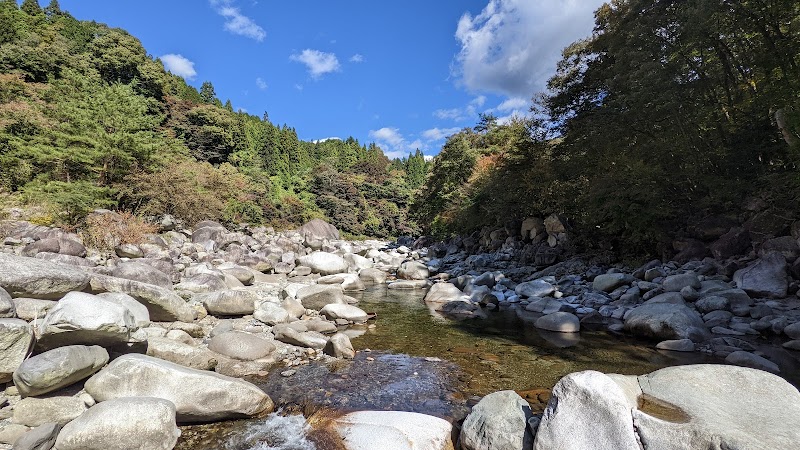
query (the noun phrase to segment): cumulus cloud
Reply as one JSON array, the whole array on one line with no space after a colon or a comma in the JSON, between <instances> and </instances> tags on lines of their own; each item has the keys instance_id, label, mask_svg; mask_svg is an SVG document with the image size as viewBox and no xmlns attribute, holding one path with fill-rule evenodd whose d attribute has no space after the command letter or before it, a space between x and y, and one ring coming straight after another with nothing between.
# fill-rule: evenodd
<instances>
[{"instance_id":1,"label":"cumulus cloud","mask_svg":"<svg viewBox=\"0 0 800 450\"><path fill-rule=\"evenodd\" d=\"M423 137L431 141L437 141L456 133L462 129L458 127L440 129L439 127L426 130L422 133Z\"/></svg>"},{"instance_id":2,"label":"cumulus cloud","mask_svg":"<svg viewBox=\"0 0 800 450\"><path fill-rule=\"evenodd\" d=\"M528 108L530 102L527 98L517 97L511 97L502 102L501 104L496 107L496 111L505 112L516 110L524 109Z\"/></svg>"},{"instance_id":3,"label":"cumulus cloud","mask_svg":"<svg viewBox=\"0 0 800 450\"><path fill-rule=\"evenodd\" d=\"M342 139L338 137L328 137L320 139L310 141L315 144L320 143L326 142L327 141L334 140L341 141Z\"/></svg>"},{"instance_id":4,"label":"cumulus cloud","mask_svg":"<svg viewBox=\"0 0 800 450\"><path fill-rule=\"evenodd\" d=\"M265 30L250 18L241 13L238 7L234 6L234 0L209 0L212 6L219 15L226 19L224 25L224 29L234 34L248 37L260 42L267 36Z\"/></svg>"},{"instance_id":5,"label":"cumulus cloud","mask_svg":"<svg viewBox=\"0 0 800 450\"><path fill-rule=\"evenodd\" d=\"M168 71L174 74L189 80L194 79L197 73L194 68L194 62L193 62L179 54L166 54L159 57Z\"/></svg>"},{"instance_id":6,"label":"cumulus cloud","mask_svg":"<svg viewBox=\"0 0 800 450\"><path fill-rule=\"evenodd\" d=\"M458 122L470 119L476 119L479 113L479 109L483 107L486 101L486 97L482 95L477 97L472 100L463 108L441 109L434 111L434 116L443 120L452 120Z\"/></svg>"},{"instance_id":7,"label":"cumulus cloud","mask_svg":"<svg viewBox=\"0 0 800 450\"><path fill-rule=\"evenodd\" d=\"M545 89L547 79L553 74L562 49L576 40L591 35L594 23L593 12L607 0L490 0L486 7L476 16L466 13L459 20L455 36L461 46L461 50L456 57L453 71L459 82L472 91L490 92L526 98Z\"/></svg>"},{"instance_id":8,"label":"cumulus cloud","mask_svg":"<svg viewBox=\"0 0 800 450\"><path fill-rule=\"evenodd\" d=\"M263 78L257 77L255 81L257 87L261 90L265 90L268 88L268 84L262 79Z\"/></svg>"},{"instance_id":9,"label":"cumulus cloud","mask_svg":"<svg viewBox=\"0 0 800 450\"><path fill-rule=\"evenodd\" d=\"M327 73L338 71L340 67L339 61L335 54L323 52L311 49L305 49L300 53L291 55L289 60L302 63L306 66L312 78L318 79Z\"/></svg>"},{"instance_id":10,"label":"cumulus cloud","mask_svg":"<svg viewBox=\"0 0 800 450\"><path fill-rule=\"evenodd\" d=\"M351 62L355 63L359 63L364 62L365 59L364 59L363 55L359 54L355 54L348 60Z\"/></svg>"},{"instance_id":11,"label":"cumulus cloud","mask_svg":"<svg viewBox=\"0 0 800 450\"><path fill-rule=\"evenodd\" d=\"M390 127L384 127L377 130L369 130L369 137L375 141L383 150L385 155L390 159L406 157L417 149L425 150L426 144L419 139L409 142L402 134L398 128Z\"/></svg>"}]
</instances>

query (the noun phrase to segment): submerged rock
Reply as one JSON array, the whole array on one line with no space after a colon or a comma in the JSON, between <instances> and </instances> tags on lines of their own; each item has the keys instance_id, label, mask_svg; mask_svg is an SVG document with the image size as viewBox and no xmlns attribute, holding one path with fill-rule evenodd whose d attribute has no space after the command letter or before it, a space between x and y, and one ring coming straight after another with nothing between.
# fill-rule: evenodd
<instances>
[{"instance_id":1,"label":"submerged rock","mask_svg":"<svg viewBox=\"0 0 800 450\"><path fill-rule=\"evenodd\" d=\"M454 448L450 437L452 429L451 424L443 419L418 413L398 411L361 411L347 414L334 420L331 427L341 438L345 450L373 450L377 448L389 450L450 450Z\"/></svg>"}]
</instances>

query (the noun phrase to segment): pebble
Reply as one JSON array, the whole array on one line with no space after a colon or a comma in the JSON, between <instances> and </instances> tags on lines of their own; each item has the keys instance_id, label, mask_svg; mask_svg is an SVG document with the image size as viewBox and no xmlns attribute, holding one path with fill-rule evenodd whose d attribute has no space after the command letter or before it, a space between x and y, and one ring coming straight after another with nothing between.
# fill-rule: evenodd
<instances>
[{"instance_id":1,"label":"pebble","mask_svg":"<svg viewBox=\"0 0 800 450\"><path fill-rule=\"evenodd\" d=\"M280 373L281 376L285 377L289 377L295 374L296 372L296 370L292 369L288 370L287 370Z\"/></svg>"}]
</instances>

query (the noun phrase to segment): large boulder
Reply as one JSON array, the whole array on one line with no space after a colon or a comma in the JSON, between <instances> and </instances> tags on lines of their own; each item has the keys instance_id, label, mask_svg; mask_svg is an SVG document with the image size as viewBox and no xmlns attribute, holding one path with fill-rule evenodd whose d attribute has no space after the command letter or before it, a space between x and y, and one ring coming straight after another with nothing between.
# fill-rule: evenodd
<instances>
[{"instance_id":1,"label":"large boulder","mask_svg":"<svg viewBox=\"0 0 800 450\"><path fill-rule=\"evenodd\" d=\"M255 310L255 305L260 299L257 293L249 290L223 290L208 293L194 294L193 299L203 304L203 305L209 313L216 316L243 315L253 314Z\"/></svg>"},{"instance_id":2,"label":"large boulder","mask_svg":"<svg viewBox=\"0 0 800 450\"><path fill-rule=\"evenodd\" d=\"M176 424L176 406L169 401L158 398L131 397L105 401L93 407L74 420L63 427L56 440L56 450L135 450L140 449L169 450L174 447L181 433Z\"/></svg>"},{"instance_id":3,"label":"large boulder","mask_svg":"<svg viewBox=\"0 0 800 450\"><path fill-rule=\"evenodd\" d=\"M28 323L21 319L7 318L2 318L0 321L0 383L4 383L12 380L12 374L19 366L23 361L27 355L33 342L33 334Z\"/></svg>"},{"instance_id":4,"label":"large boulder","mask_svg":"<svg viewBox=\"0 0 800 450\"><path fill-rule=\"evenodd\" d=\"M305 308L310 309L320 310L325 306L329 304L345 304L343 291L340 286L332 285L311 285L297 290L296 298Z\"/></svg>"},{"instance_id":5,"label":"large boulder","mask_svg":"<svg viewBox=\"0 0 800 450\"><path fill-rule=\"evenodd\" d=\"M16 309L13 301L10 295L0 286L0 318L10 318L16 316Z\"/></svg>"},{"instance_id":6,"label":"large boulder","mask_svg":"<svg viewBox=\"0 0 800 450\"><path fill-rule=\"evenodd\" d=\"M366 284L383 284L386 280L387 276L386 272L379 269L373 268L362 269L359 273L359 279Z\"/></svg>"},{"instance_id":7,"label":"large boulder","mask_svg":"<svg viewBox=\"0 0 800 450\"><path fill-rule=\"evenodd\" d=\"M368 317L367 313L361 309L355 306L347 304L329 304L320 309L320 314L330 320L343 319L352 322L365 322Z\"/></svg>"},{"instance_id":8,"label":"large boulder","mask_svg":"<svg viewBox=\"0 0 800 450\"><path fill-rule=\"evenodd\" d=\"M345 415L333 420L332 429L340 436L344 450L372 450L380 448L386 450L450 450L454 448L451 438L452 426L448 421L436 417L412 412L390 411L359 411Z\"/></svg>"},{"instance_id":9,"label":"large boulder","mask_svg":"<svg viewBox=\"0 0 800 450\"><path fill-rule=\"evenodd\" d=\"M417 261L406 261L401 264L397 272L397 276L399 279L412 280L426 280L430 274L427 266L421 262Z\"/></svg>"},{"instance_id":10,"label":"large boulder","mask_svg":"<svg viewBox=\"0 0 800 450\"><path fill-rule=\"evenodd\" d=\"M249 361L259 359L266 357L276 349L274 343L250 333L239 331L230 331L215 335L209 342L209 349L225 356L239 360L244 360Z\"/></svg>"},{"instance_id":11,"label":"large boulder","mask_svg":"<svg viewBox=\"0 0 800 450\"><path fill-rule=\"evenodd\" d=\"M324 350L325 354L338 358L342 358L351 359L355 357L355 350L347 334L339 332L331 336L323 350Z\"/></svg>"},{"instance_id":12,"label":"large boulder","mask_svg":"<svg viewBox=\"0 0 800 450\"><path fill-rule=\"evenodd\" d=\"M138 329L135 319L128 309L120 305L90 294L78 292L71 292L59 301L57 305L48 312L38 329L38 340L37 344L43 348L52 348L74 344L82 344L108 346L130 342L132 333Z\"/></svg>"},{"instance_id":13,"label":"large boulder","mask_svg":"<svg viewBox=\"0 0 800 450\"><path fill-rule=\"evenodd\" d=\"M567 312L555 312L543 316L537 319L535 323L536 328L549 331L564 333L576 333L580 331L580 321L578 317L571 313Z\"/></svg>"},{"instance_id":14,"label":"large boulder","mask_svg":"<svg viewBox=\"0 0 800 450\"><path fill-rule=\"evenodd\" d=\"M514 391L507 390L492 393L481 399L472 409L463 424L460 435L461 448L465 450L497 450L530 449L533 443L533 437L528 426L528 421L532 416L531 409L527 402Z\"/></svg>"},{"instance_id":15,"label":"large boulder","mask_svg":"<svg viewBox=\"0 0 800 450\"><path fill-rule=\"evenodd\" d=\"M272 328L276 340L296 346L318 349L322 349L328 344L328 338L319 332L313 331L299 331L286 324L280 324Z\"/></svg>"},{"instance_id":16,"label":"large boulder","mask_svg":"<svg viewBox=\"0 0 800 450\"><path fill-rule=\"evenodd\" d=\"M82 243L76 240L62 236L60 237L45 238L29 244L23 248L22 255L32 257L41 252L61 254L69 256L82 257L86 256L86 249Z\"/></svg>"},{"instance_id":17,"label":"large boulder","mask_svg":"<svg viewBox=\"0 0 800 450\"><path fill-rule=\"evenodd\" d=\"M93 274L91 280L91 288L93 293L112 292L121 292L129 295L147 307L151 320L169 322L177 321L186 322L191 322L196 318L197 314L183 299L171 290L149 284L136 281L108 276Z\"/></svg>"},{"instance_id":18,"label":"large boulder","mask_svg":"<svg viewBox=\"0 0 800 450\"><path fill-rule=\"evenodd\" d=\"M58 348L36 355L24 361L13 374L13 381L22 397L35 396L51 392L79 381L90 376L102 368L109 361L109 354L104 348L97 346L72 345Z\"/></svg>"},{"instance_id":19,"label":"large boulder","mask_svg":"<svg viewBox=\"0 0 800 450\"><path fill-rule=\"evenodd\" d=\"M710 245L710 251L715 258L721 260L745 253L751 244L749 232L743 228L739 227L734 227Z\"/></svg>"},{"instance_id":20,"label":"large boulder","mask_svg":"<svg viewBox=\"0 0 800 450\"><path fill-rule=\"evenodd\" d=\"M341 237L336 227L320 219L313 219L299 228L298 233L305 238L309 239L320 240L326 239L331 240L337 240Z\"/></svg>"},{"instance_id":21,"label":"large boulder","mask_svg":"<svg viewBox=\"0 0 800 450\"><path fill-rule=\"evenodd\" d=\"M317 251L308 255L298 258L299 264L311 268L313 273L318 273L322 275L328 275L347 272L349 268L348 262L340 256L332 253Z\"/></svg>"},{"instance_id":22,"label":"large boulder","mask_svg":"<svg viewBox=\"0 0 800 450\"><path fill-rule=\"evenodd\" d=\"M272 326L281 323L285 323L290 321L290 312L284 307L278 304L268 301L259 304L253 314L255 319ZM286 299L285 303L291 307L294 306L290 302L296 302L290 299ZM294 317L299 318L305 311L301 304L302 311L299 315L295 314ZM297 313L298 309L293 311Z\"/></svg>"},{"instance_id":23,"label":"large boulder","mask_svg":"<svg viewBox=\"0 0 800 450\"><path fill-rule=\"evenodd\" d=\"M596 276L593 281L592 288L597 291L607 292L611 292L618 287L631 283L634 280L632 276L621 273L609 273Z\"/></svg>"},{"instance_id":24,"label":"large boulder","mask_svg":"<svg viewBox=\"0 0 800 450\"><path fill-rule=\"evenodd\" d=\"M743 290L749 294L757 297L784 298L787 294L789 281L787 273L787 267L786 260L782 254L778 252L770 252L752 264L735 272L733 279L737 287Z\"/></svg>"},{"instance_id":25,"label":"large boulder","mask_svg":"<svg viewBox=\"0 0 800 450\"><path fill-rule=\"evenodd\" d=\"M0 253L0 287L4 288L12 297L23 297L43 299L58 299L72 291L82 291L89 283L89 275L78 268L61 265L40 259L23 257Z\"/></svg>"},{"instance_id":26,"label":"large boulder","mask_svg":"<svg viewBox=\"0 0 800 450\"><path fill-rule=\"evenodd\" d=\"M97 295L98 297L127 308L133 316L136 323L139 328L144 328L149 326L151 322L149 312L146 306L127 294L120 292L105 292Z\"/></svg>"},{"instance_id":27,"label":"large boulder","mask_svg":"<svg viewBox=\"0 0 800 450\"><path fill-rule=\"evenodd\" d=\"M424 297L424 302L435 303L444 303L458 300L465 294L457 287L451 283L442 282L433 284Z\"/></svg>"},{"instance_id":28,"label":"large boulder","mask_svg":"<svg viewBox=\"0 0 800 450\"><path fill-rule=\"evenodd\" d=\"M28 397L21 400L15 404L13 413L12 422L30 427L36 427L48 423L56 423L63 425L76 418L86 411L87 407L83 399L78 396L51 396L42 398L34 397Z\"/></svg>"},{"instance_id":29,"label":"large boulder","mask_svg":"<svg viewBox=\"0 0 800 450\"><path fill-rule=\"evenodd\" d=\"M218 354L205 348L197 347L188 343L175 340L168 337L154 337L148 337L147 355L175 363L187 367L200 370L213 370L217 365L220 358Z\"/></svg>"},{"instance_id":30,"label":"large boulder","mask_svg":"<svg viewBox=\"0 0 800 450\"><path fill-rule=\"evenodd\" d=\"M515 293L520 296L525 297L543 297L551 295L556 291L556 287L547 281L541 280L533 280L531 281L525 282L518 284L515 288Z\"/></svg>"},{"instance_id":31,"label":"large boulder","mask_svg":"<svg viewBox=\"0 0 800 450\"><path fill-rule=\"evenodd\" d=\"M171 290L172 288L172 281L169 275L147 264L138 261L120 262L113 270L111 274L115 277L132 280L154 285Z\"/></svg>"},{"instance_id":32,"label":"large boulder","mask_svg":"<svg viewBox=\"0 0 800 450\"><path fill-rule=\"evenodd\" d=\"M47 423L32 429L17 439L13 444L13 450L50 450L55 444L56 439L61 429L60 425L56 423Z\"/></svg>"},{"instance_id":33,"label":"large boulder","mask_svg":"<svg viewBox=\"0 0 800 450\"><path fill-rule=\"evenodd\" d=\"M688 272L689 273L678 274L666 277L662 284L665 291L670 292L679 292L686 287L689 287L693 289L701 289L701 283L699 278L696 273Z\"/></svg>"},{"instance_id":34,"label":"large boulder","mask_svg":"<svg viewBox=\"0 0 800 450\"><path fill-rule=\"evenodd\" d=\"M174 363L138 354L127 354L116 359L86 382L85 389L96 400L100 402L123 397L153 397L168 400L175 404L177 412L177 420L181 422L204 422L252 416L272 411L274 405L269 396L256 386L245 381L210 372L187 368Z\"/></svg>"},{"instance_id":35,"label":"large boulder","mask_svg":"<svg viewBox=\"0 0 800 450\"><path fill-rule=\"evenodd\" d=\"M649 338L661 340L690 338L695 341L701 340L707 335L707 330L701 316L695 311L687 306L669 303L642 304L629 312L625 317L624 328L633 334Z\"/></svg>"}]
</instances>

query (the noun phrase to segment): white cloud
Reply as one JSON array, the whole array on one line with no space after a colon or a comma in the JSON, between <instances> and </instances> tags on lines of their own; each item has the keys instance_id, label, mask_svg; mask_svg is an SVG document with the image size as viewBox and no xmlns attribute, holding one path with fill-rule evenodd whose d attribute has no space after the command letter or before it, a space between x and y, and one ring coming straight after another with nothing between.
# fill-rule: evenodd
<instances>
[{"instance_id":1,"label":"white cloud","mask_svg":"<svg viewBox=\"0 0 800 450\"><path fill-rule=\"evenodd\" d=\"M527 98L519 97L512 97L507 99L495 108L497 111L504 112L523 109L529 106L530 102Z\"/></svg>"},{"instance_id":2,"label":"white cloud","mask_svg":"<svg viewBox=\"0 0 800 450\"><path fill-rule=\"evenodd\" d=\"M461 110L462 109L456 108L452 109L440 109L435 111L434 114L437 118L445 120L449 119L454 120L461 120L463 117Z\"/></svg>"},{"instance_id":3,"label":"white cloud","mask_svg":"<svg viewBox=\"0 0 800 450\"><path fill-rule=\"evenodd\" d=\"M239 8L234 6L234 0L210 0L210 4L214 7L217 13L226 19L224 25L224 29L234 34L248 37L260 42L267 36L265 30L251 19L240 12Z\"/></svg>"},{"instance_id":4,"label":"white cloud","mask_svg":"<svg viewBox=\"0 0 800 450\"><path fill-rule=\"evenodd\" d=\"M322 143L331 140L336 140L341 141L342 139L338 137L328 137L320 139L310 141L315 144L320 143Z\"/></svg>"},{"instance_id":5,"label":"white cloud","mask_svg":"<svg viewBox=\"0 0 800 450\"><path fill-rule=\"evenodd\" d=\"M303 91L304 87L302 84L295 84L294 86L296 90L301 91Z\"/></svg>"},{"instance_id":6,"label":"white cloud","mask_svg":"<svg viewBox=\"0 0 800 450\"><path fill-rule=\"evenodd\" d=\"M194 79L197 73L194 68L194 62L193 62L179 54L166 54L159 57L167 70L174 74L182 77L188 80Z\"/></svg>"},{"instance_id":7,"label":"white cloud","mask_svg":"<svg viewBox=\"0 0 800 450\"><path fill-rule=\"evenodd\" d=\"M359 54L354 54L349 60L350 62L357 63L361 63L365 61L363 55Z\"/></svg>"},{"instance_id":8,"label":"white cloud","mask_svg":"<svg viewBox=\"0 0 800 450\"><path fill-rule=\"evenodd\" d=\"M417 149L424 150L427 148L426 144L419 139L409 142L400 132L399 128L386 127L376 130L369 130L369 137L374 140L382 149L387 157L391 159L406 157Z\"/></svg>"},{"instance_id":9,"label":"white cloud","mask_svg":"<svg viewBox=\"0 0 800 450\"><path fill-rule=\"evenodd\" d=\"M257 87L261 90L266 90L268 87L267 83L261 78L259 77L257 77L255 81Z\"/></svg>"},{"instance_id":10,"label":"white cloud","mask_svg":"<svg viewBox=\"0 0 800 450\"><path fill-rule=\"evenodd\" d=\"M454 75L468 90L503 94L513 97L528 97L545 89L547 79L553 74L562 49L576 40L591 34L594 23L593 11L607 0L490 0L487 5L476 17L466 12L459 20L455 36L461 46L453 68Z\"/></svg>"},{"instance_id":11,"label":"white cloud","mask_svg":"<svg viewBox=\"0 0 800 450\"><path fill-rule=\"evenodd\" d=\"M443 120L452 120L458 122L470 119L471 120L476 120L478 115L479 109L482 108L486 101L486 97L482 95L474 98L463 108L441 109L434 111L434 116Z\"/></svg>"},{"instance_id":12,"label":"white cloud","mask_svg":"<svg viewBox=\"0 0 800 450\"><path fill-rule=\"evenodd\" d=\"M422 135L425 139L432 141L437 141L458 132L462 128L457 127L441 129L437 127L437 128L430 129L423 132Z\"/></svg>"},{"instance_id":13,"label":"white cloud","mask_svg":"<svg viewBox=\"0 0 800 450\"><path fill-rule=\"evenodd\" d=\"M318 79L323 75L327 73L338 71L340 67L339 62L335 54L323 52L311 49L305 49L300 54L291 54L290 60L302 63L306 65L310 74L314 79Z\"/></svg>"}]
</instances>

